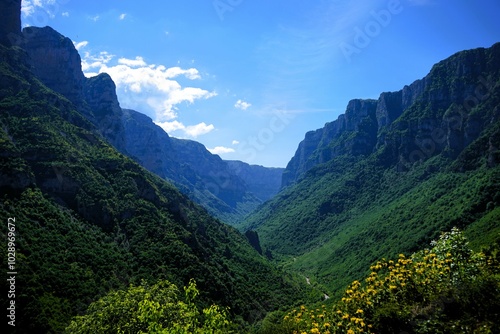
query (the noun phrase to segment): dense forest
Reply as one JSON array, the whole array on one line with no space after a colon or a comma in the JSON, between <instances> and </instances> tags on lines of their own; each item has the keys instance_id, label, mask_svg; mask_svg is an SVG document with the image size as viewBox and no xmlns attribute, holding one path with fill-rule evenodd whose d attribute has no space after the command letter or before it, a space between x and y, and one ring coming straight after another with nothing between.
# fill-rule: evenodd
<instances>
[{"instance_id":1,"label":"dense forest","mask_svg":"<svg viewBox=\"0 0 500 334\"><path fill-rule=\"evenodd\" d=\"M13 15L2 22L0 40L0 199L1 233L7 245L1 262L6 276L0 304L7 312L8 329L18 333L472 333L499 333L500 325L500 45L460 52L435 65L427 76L396 92L383 92L378 100L350 100L344 114L321 129L308 132L285 170L256 169L210 156L200 143L171 140L193 156L169 158L154 166L177 172L185 159L190 172L173 181L135 156L128 156L124 139L105 127L120 129L121 110L115 100L106 100L97 93L103 89L116 98L111 77L104 75L86 80L78 67L82 88L66 87L63 80L47 81L51 67L38 67L20 32L19 13L20 1L14 0ZM231 173L231 185L219 199L207 190L210 180L196 163L201 156L205 164ZM38 34L48 34L55 46L67 48L69 41L49 28L33 29ZM262 178L274 179L283 174L282 188L275 197L276 184L262 192ZM150 135L158 132L145 120L141 126ZM252 182L256 196L240 185ZM127 111L128 118L142 118L137 112ZM128 123L136 136L139 123ZM222 208L227 211L217 219L213 214Z\"/></svg>"}]
</instances>

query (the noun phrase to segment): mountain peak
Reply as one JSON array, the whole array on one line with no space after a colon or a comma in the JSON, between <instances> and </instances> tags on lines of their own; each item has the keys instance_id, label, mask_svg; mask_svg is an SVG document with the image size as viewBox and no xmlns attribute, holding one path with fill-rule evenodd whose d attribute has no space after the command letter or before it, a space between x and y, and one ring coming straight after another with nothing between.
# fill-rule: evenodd
<instances>
[{"instance_id":1,"label":"mountain peak","mask_svg":"<svg viewBox=\"0 0 500 334\"><path fill-rule=\"evenodd\" d=\"M41 28L35 27L27 27L23 29L23 33L24 41L23 46L30 56L32 69L34 73L45 85L64 96L77 105L83 98L83 88L85 77L82 71L80 55L69 38L65 37L50 27Z\"/></svg>"}]
</instances>

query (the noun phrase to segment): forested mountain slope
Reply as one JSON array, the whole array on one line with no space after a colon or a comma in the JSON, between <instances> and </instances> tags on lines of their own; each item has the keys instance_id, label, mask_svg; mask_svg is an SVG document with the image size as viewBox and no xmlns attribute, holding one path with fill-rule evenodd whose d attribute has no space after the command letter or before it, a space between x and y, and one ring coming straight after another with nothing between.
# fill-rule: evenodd
<instances>
[{"instance_id":1,"label":"forested mountain slope","mask_svg":"<svg viewBox=\"0 0 500 334\"><path fill-rule=\"evenodd\" d=\"M263 248L282 261L327 285L335 292L360 276L373 261L395 254L417 250L439 235L440 231L448 231L454 226L465 228L475 246L487 244L499 237L500 227L500 83L500 43L486 49L482 48L460 52L435 65L427 76L397 92L381 93L379 100L354 100L349 103L345 114L323 128L307 134L283 175L284 190L263 206L246 221L246 228L258 231Z\"/></svg>"},{"instance_id":2,"label":"forested mountain slope","mask_svg":"<svg viewBox=\"0 0 500 334\"><path fill-rule=\"evenodd\" d=\"M175 183L183 193L206 208L213 215L230 224L237 224L250 212L263 202L251 192L248 185L217 155L212 154L200 143L190 140L182 140L171 137L149 117L137 111L121 108L117 97L115 84L108 74L102 73L90 78L85 77L81 67L81 58L71 40L49 27L28 27L23 29L21 45L28 53L30 66L36 77L48 87L64 96L74 104L78 112L85 116L98 130L105 139L122 153L131 157L148 170ZM281 175L276 175L274 183L281 179Z\"/></svg>"},{"instance_id":3,"label":"forested mountain slope","mask_svg":"<svg viewBox=\"0 0 500 334\"><path fill-rule=\"evenodd\" d=\"M165 278L181 287L192 278L196 279L205 306L215 302L223 306L230 306L232 315L251 322L260 318L268 311L306 296L304 286L274 268L251 247L244 236L211 216L170 184L119 152L104 140L96 126L80 113L71 101L43 85L32 72L32 60L19 46L0 45L0 215L4 221L1 228L2 235L7 235L7 220L15 222L16 320L17 333L62 332L72 316L84 311L89 303L113 289L123 289L131 283L139 284L143 280L152 283ZM7 309L7 294L2 294L1 307ZM7 269L7 256L2 256L2 267Z\"/></svg>"}]
</instances>

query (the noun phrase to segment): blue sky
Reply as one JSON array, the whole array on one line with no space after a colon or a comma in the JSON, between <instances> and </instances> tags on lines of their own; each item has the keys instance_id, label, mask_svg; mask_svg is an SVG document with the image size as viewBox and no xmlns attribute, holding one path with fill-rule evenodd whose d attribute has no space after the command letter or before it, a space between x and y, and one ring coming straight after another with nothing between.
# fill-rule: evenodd
<instances>
[{"instance_id":1,"label":"blue sky","mask_svg":"<svg viewBox=\"0 0 500 334\"><path fill-rule=\"evenodd\" d=\"M356 98L377 98L381 92L398 90L427 74L433 64L461 50L489 46L500 41L500 0L373 0L369 1L327 0L308 1L288 0L154 0L148 1L116 0L23 0L22 26L50 26L73 40L82 58L82 68L88 77L104 71L109 73L117 85L117 93L122 107L134 109L149 116L172 136L196 140L224 159L233 159L271 167L285 167L307 131L314 130L335 119L344 111L349 100Z\"/></svg>"}]
</instances>

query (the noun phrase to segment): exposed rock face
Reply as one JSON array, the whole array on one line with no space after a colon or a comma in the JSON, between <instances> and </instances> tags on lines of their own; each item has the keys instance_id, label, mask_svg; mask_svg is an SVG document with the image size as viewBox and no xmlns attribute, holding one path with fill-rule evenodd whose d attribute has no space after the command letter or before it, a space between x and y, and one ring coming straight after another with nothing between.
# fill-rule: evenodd
<instances>
[{"instance_id":1,"label":"exposed rock face","mask_svg":"<svg viewBox=\"0 0 500 334\"><path fill-rule=\"evenodd\" d=\"M84 95L85 101L92 111L95 123L100 132L109 142L119 150L125 153L125 133L122 121L122 110L120 107L116 93L116 87L110 76L106 72L93 77L89 78L84 81Z\"/></svg>"},{"instance_id":2,"label":"exposed rock face","mask_svg":"<svg viewBox=\"0 0 500 334\"><path fill-rule=\"evenodd\" d=\"M64 96L76 105L80 105L84 98L83 94L83 90L85 79L81 66L81 59L71 40L63 36L53 29L49 27L40 28L32 27L23 28L24 42L23 47L29 54L34 74L48 87Z\"/></svg>"},{"instance_id":3,"label":"exposed rock face","mask_svg":"<svg viewBox=\"0 0 500 334\"><path fill-rule=\"evenodd\" d=\"M63 36L50 27L40 28L30 27L23 30L24 37L23 46L27 52L33 73L48 87L64 96L73 103L77 110L93 123L100 134L111 144L123 153L134 157L144 167L162 177L172 181L194 200L212 209L212 213L227 221L237 216L242 216L262 202L249 192L244 181L233 173L219 156L213 155L202 145L196 142L171 138L148 117L132 110L122 110L117 99L116 87L110 76L104 73L87 79L82 72L81 59L71 40ZM238 207L245 207L244 211Z\"/></svg>"},{"instance_id":4,"label":"exposed rock face","mask_svg":"<svg viewBox=\"0 0 500 334\"><path fill-rule=\"evenodd\" d=\"M488 77L483 77L481 73L488 73L491 78L500 72L500 42L487 49L482 48L460 52L434 66L427 76L396 92L383 92L377 101L354 100L348 103L345 114L339 116L337 120L326 124L323 128L306 133L305 138L299 145L297 150L283 174L282 186L287 186L295 182L307 171L318 164L326 162L342 154L355 155L372 153L376 149L383 149L385 163L398 165L398 169L404 169L414 162L431 157L444 151L450 156L457 157L465 147L477 139L485 125L499 118L499 109L492 105L489 113L476 113L474 108L480 103L488 101L488 97L495 92L495 83L489 81Z\"/></svg>"},{"instance_id":5,"label":"exposed rock face","mask_svg":"<svg viewBox=\"0 0 500 334\"><path fill-rule=\"evenodd\" d=\"M203 205L213 214L229 223L234 223L262 202L253 194L245 182L229 168L226 162L216 155L211 154L203 145L195 141L172 138L160 127L155 124L150 117L133 110L123 109L123 123L125 134L125 151L139 162L144 167L162 177L172 181L186 194L199 203ZM240 210L240 206L246 208Z\"/></svg>"},{"instance_id":6,"label":"exposed rock face","mask_svg":"<svg viewBox=\"0 0 500 334\"><path fill-rule=\"evenodd\" d=\"M294 156L288 164L283 174L282 183L283 188L293 183L304 173L311 168L318 164L326 162L341 154L349 153L355 155L370 153L376 144L376 138L377 124L376 120L377 100L363 100L357 99L349 101L345 114L340 115L337 120L326 124L323 128L306 133L305 138L300 144ZM350 133L356 134L353 136L345 136Z\"/></svg>"},{"instance_id":7,"label":"exposed rock face","mask_svg":"<svg viewBox=\"0 0 500 334\"><path fill-rule=\"evenodd\" d=\"M125 151L125 141L122 120L122 112L116 94L116 87L110 76L104 73L91 78L86 78L82 72L81 59L71 40L49 27L40 28L30 27L23 29L24 41L23 46L30 58L30 63L34 74L48 87L64 96L73 103L82 114L95 125L101 135L122 152Z\"/></svg>"},{"instance_id":8,"label":"exposed rock face","mask_svg":"<svg viewBox=\"0 0 500 334\"><path fill-rule=\"evenodd\" d=\"M10 46L19 44L21 33L21 0L2 0L0 3L0 43L6 46Z\"/></svg>"},{"instance_id":9,"label":"exposed rock face","mask_svg":"<svg viewBox=\"0 0 500 334\"><path fill-rule=\"evenodd\" d=\"M270 168L257 165L252 165L239 161L226 161L229 168L233 173L241 178L247 185L250 192L251 192L261 200L266 201L268 200L278 193L281 187L281 181L284 168Z\"/></svg>"}]
</instances>

